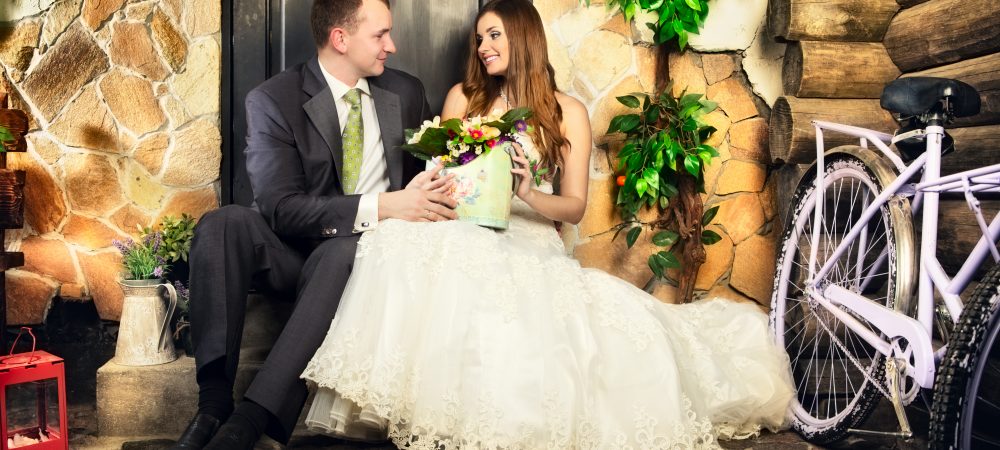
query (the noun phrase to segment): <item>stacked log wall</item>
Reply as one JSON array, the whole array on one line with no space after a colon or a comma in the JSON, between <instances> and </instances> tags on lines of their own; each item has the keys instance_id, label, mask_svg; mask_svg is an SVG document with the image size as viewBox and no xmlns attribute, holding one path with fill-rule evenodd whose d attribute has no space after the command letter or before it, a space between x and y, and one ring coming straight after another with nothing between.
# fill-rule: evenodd
<instances>
[{"instance_id":1,"label":"stacked log wall","mask_svg":"<svg viewBox=\"0 0 1000 450\"><path fill-rule=\"evenodd\" d=\"M878 99L884 85L900 77L927 76L959 79L979 90L982 103L981 113L973 117L958 119L948 127L958 150L942 158L943 174L953 173L988 164L1000 164L1000 0L772 0L769 5L769 29L774 39L791 41L785 56L783 79L785 95L775 103L770 122L770 150L775 162L787 164L782 170L801 172L803 164L813 164L816 155L815 133L811 120L822 120L864 127L890 133L897 127L890 114L879 107ZM940 257L946 269L953 271L960 267L961 257L974 243L978 228L963 198L947 198L941 207ZM826 148L857 142L857 139L825 133ZM984 204L991 213L1000 209L1000 199L986 199ZM786 193L794 192L794 186L787 186Z\"/></svg>"}]
</instances>

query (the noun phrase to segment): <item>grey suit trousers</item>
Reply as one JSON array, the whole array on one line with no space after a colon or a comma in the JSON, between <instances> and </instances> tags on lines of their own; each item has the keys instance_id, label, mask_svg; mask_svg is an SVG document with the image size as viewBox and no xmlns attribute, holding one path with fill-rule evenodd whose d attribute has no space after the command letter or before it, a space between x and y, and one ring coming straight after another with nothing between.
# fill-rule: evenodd
<instances>
[{"instance_id":1,"label":"grey suit trousers","mask_svg":"<svg viewBox=\"0 0 1000 450\"><path fill-rule=\"evenodd\" d=\"M199 221L190 253L191 326L197 369L225 357L226 374L232 382L235 378L244 323L248 291L252 288L295 296L296 302L292 314L246 393L245 397L266 408L277 419L268 425L267 433L280 442L287 442L307 397L306 385L299 377L328 331L352 268L359 235L327 239L316 245L292 246L278 237L255 209L230 204L207 214Z\"/></svg>"}]
</instances>

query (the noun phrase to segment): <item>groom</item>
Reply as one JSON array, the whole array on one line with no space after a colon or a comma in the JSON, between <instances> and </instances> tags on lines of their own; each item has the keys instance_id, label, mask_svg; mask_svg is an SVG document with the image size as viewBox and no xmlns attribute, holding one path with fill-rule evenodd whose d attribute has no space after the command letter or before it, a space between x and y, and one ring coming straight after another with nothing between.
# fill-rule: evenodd
<instances>
[{"instance_id":1,"label":"groom","mask_svg":"<svg viewBox=\"0 0 1000 450\"><path fill-rule=\"evenodd\" d=\"M308 393L300 374L326 334L351 271L358 238L386 218L428 221L455 219L455 201L439 192L448 180L420 170L423 163L400 150L404 128L415 128L432 115L421 83L413 76L384 67L386 57L397 50L390 35L392 21L388 0L314 0L310 20L318 51L317 57L273 77L250 92L246 100L248 127L246 163L255 199L255 209L231 205L205 215L197 228L191 250L191 316L199 390L199 409L174 449L250 449L264 432L287 443ZM241 402L234 407L232 397L249 288L298 293L293 313Z\"/></svg>"}]
</instances>

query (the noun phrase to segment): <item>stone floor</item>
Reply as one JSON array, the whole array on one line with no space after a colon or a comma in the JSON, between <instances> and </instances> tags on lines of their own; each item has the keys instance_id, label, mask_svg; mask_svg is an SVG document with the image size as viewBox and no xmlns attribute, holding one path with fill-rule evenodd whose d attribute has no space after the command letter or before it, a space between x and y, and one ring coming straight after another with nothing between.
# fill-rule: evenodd
<instances>
[{"instance_id":1,"label":"stone floor","mask_svg":"<svg viewBox=\"0 0 1000 450\"><path fill-rule=\"evenodd\" d=\"M919 411L912 411L910 416L918 436L910 440L853 436L835 444L824 447L812 445L804 441L796 433L789 431L778 433L765 432L760 437L753 439L719 442L725 450L745 450L756 449L779 450L846 449L864 450L868 449L911 450L928 448L925 437L926 423ZM153 438L118 438L110 439L97 436L94 407L76 406L70 408L70 447L75 450L165 450L174 442L167 437ZM318 450L322 449L337 450L391 450L396 448L390 444L364 444L348 442L327 437L311 435L303 431L296 433L289 445L283 447L275 442L266 439L257 445L256 450ZM885 423L892 411L884 404L870 421L869 425L876 425L875 429L890 430L896 423Z\"/></svg>"},{"instance_id":2,"label":"stone floor","mask_svg":"<svg viewBox=\"0 0 1000 450\"><path fill-rule=\"evenodd\" d=\"M52 309L49 322L44 328L34 330L39 336L39 347L53 350L55 354L71 356L67 361L67 394L69 402L70 447L75 450L159 450L168 448L175 436L162 436L127 438L103 438L98 436L94 386L96 370L114 354L114 330L101 323L91 305L58 304ZM926 448L927 414L917 408L909 408L908 415L918 436L909 441L883 438L851 437L828 447L832 449L895 449L904 450ZM719 442L727 450L757 449L798 450L822 448L808 444L793 432L765 433L755 439ZM303 430L296 434L286 448L297 450L329 449L340 450L368 449L373 450L394 449L390 444L357 444L309 434ZM897 427L891 406L884 402L864 427L868 429L891 431ZM281 450L283 446L272 441L259 443L258 450Z\"/></svg>"}]
</instances>

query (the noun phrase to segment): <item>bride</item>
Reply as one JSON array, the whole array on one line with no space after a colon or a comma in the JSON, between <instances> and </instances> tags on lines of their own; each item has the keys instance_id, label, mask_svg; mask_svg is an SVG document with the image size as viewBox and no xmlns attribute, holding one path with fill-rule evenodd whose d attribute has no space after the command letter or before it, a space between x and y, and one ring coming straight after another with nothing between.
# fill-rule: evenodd
<instances>
[{"instance_id":1,"label":"bride","mask_svg":"<svg viewBox=\"0 0 1000 450\"><path fill-rule=\"evenodd\" d=\"M781 428L793 393L786 355L769 340L766 317L756 306L716 299L684 305L666 305L626 282L598 270L583 268L566 254L554 222L578 223L584 214L592 143L588 115L582 103L556 90L540 18L529 0L493 0L483 7L476 20L464 82L450 90L443 110L444 119L524 106L534 111L532 136L522 135L514 172L519 177L509 230L498 232L460 221L422 223L388 220L361 238L351 279L326 339L301 376L319 387L306 421L310 427L329 434L358 439L390 438L400 448L715 448L717 438L739 438ZM548 181L534 188L527 166L529 158L555 169L559 190Z\"/></svg>"}]
</instances>

